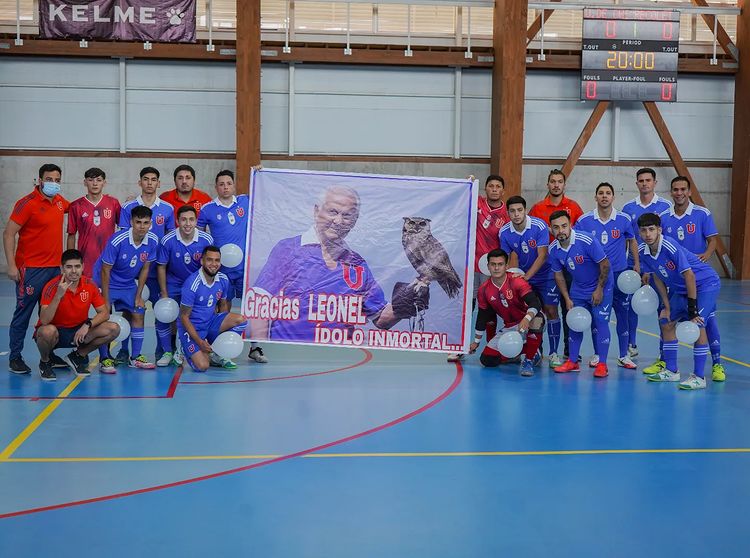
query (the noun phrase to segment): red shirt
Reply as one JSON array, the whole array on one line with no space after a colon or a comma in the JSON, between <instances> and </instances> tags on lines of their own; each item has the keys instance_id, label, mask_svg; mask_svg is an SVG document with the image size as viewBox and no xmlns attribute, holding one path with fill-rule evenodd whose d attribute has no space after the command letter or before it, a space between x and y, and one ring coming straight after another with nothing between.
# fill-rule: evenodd
<instances>
[{"instance_id":1,"label":"red shirt","mask_svg":"<svg viewBox=\"0 0 750 558\"><path fill-rule=\"evenodd\" d=\"M166 192L160 195L160 198L172 205L175 212L175 220L176 216L177 210L184 205L192 205L196 210L199 213L202 206L212 201L211 197L206 193L195 188L191 192L190 199L186 202L179 198L177 190L175 189Z\"/></svg>"},{"instance_id":2,"label":"red shirt","mask_svg":"<svg viewBox=\"0 0 750 558\"><path fill-rule=\"evenodd\" d=\"M35 268L60 266L63 244L63 228L64 214L68 212L69 202L58 194L51 201L35 187L34 191L17 201L9 218L20 226L19 236L15 259L17 268L30 267Z\"/></svg>"},{"instance_id":3,"label":"red shirt","mask_svg":"<svg viewBox=\"0 0 750 558\"><path fill-rule=\"evenodd\" d=\"M88 317L91 305L95 308L104 306L105 302L96 284L89 277L82 276L75 292L68 289L60 301L53 319L50 323L58 327L71 328L81 326ZM51 303L55 295L62 276L58 276L49 281L43 288L40 306L46 306ZM37 329L41 324L39 320L36 325Z\"/></svg>"},{"instance_id":4,"label":"red shirt","mask_svg":"<svg viewBox=\"0 0 750 558\"><path fill-rule=\"evenodd\" d=\"M563 195L562 199L558 205L553 205L550 200L549 196L544 197L541 201L534 205L529 213L529 215L539 218L546 222L549 227L550 224L550 217L553 212L560 210L565 210L571 218L571 228L575 225L576 221L583 215L583 211L577 202ZM550 233L550 241L555 239Z\"/></svg>"},{"instance_id":5,"label":"red shirt","mask_svg":"<svg viewBox=\"0 0 750 558\"><path fill-rule=\"evenodd\" d=\"M491 309L503 320L505 327L511 327L519 323L527 313L528 306L522 298L532 291L531 287L523 278L506 274L505 280L499 289L490 278L480 286L478 293L478 305L480 309Z\"/></svg>"},{"instance_id":6,"label":"red shirt","mask_svg":"<svg viewBox=\"0 0 750 558\"><path fill-rule=\"evenodd\" d=\"M484 197L480 196L478 200L477 226L476 233L476 243L475 272L479 272L478 262L480 257L494 249L500 248L499 232L503 225L509 222L509 218L506 207L504 203L498 208L491 208Z\"/></svg>"},{"instance_id":7,"label":"red shirt","mask_svg":"<svg viewBox=\"0 0 750 558\"><path fill-rule=\"evenodd\" d=\"M84 276L91 277L94 264L103 251L107 242L114 233L119 219L121 207L117 198L104 194L96 205L85 196L71 202L69 209L67 234L78 234L77 249L83 253Z\"/></svg>"}]
</instances>

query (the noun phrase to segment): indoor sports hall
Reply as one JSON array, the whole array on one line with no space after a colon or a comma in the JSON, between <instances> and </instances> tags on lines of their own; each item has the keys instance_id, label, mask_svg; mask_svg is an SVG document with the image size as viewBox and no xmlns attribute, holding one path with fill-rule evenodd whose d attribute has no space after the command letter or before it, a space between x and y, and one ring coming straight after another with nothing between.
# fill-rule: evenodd
<instances>
[{"instance_id":1,"label":"indoor sports hall","mask_svg":"<svg viewBox=\"0 0 750 558\"><path fill-rule=\"evenodd\" d=\"M616 0L525 2L513 0L310 1L306 0L0 0L0 224L4 230L0 285L0 556L477 557L744 557L750 555L750 429L750 213L750 12L744 1Z\"/></svg>"}]
</instances>

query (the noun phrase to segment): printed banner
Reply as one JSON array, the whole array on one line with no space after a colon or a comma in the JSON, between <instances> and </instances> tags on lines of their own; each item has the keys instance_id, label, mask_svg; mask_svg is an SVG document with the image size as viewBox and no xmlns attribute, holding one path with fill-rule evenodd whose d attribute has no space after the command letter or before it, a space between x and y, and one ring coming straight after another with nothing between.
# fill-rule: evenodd
<instances>
[{"instance_id":1,"label":"printed banner","mask_svg":"<svg viewBox=\"0 0 750 558\"><path fill-rule=\"evenodd\" d=\"M196 0L39 0L39 21L40 37L54 39L70 39L74 38L162 42L195 42L196 12Z\"/></svg>"},{"instance_id":2,"label":"printed banner","mask_svg":"<svg viewBox=\"0 0 750 558\"><path fill-rule=\"evenodd\" d=\"M246 337L257 341L439 352L464 352L468 348L473 284L475 223L478 183L467 180L263 169L252 173L250 189L250 215L246 250L243 313L249 321Z\"/></svg>"}]
</instances>

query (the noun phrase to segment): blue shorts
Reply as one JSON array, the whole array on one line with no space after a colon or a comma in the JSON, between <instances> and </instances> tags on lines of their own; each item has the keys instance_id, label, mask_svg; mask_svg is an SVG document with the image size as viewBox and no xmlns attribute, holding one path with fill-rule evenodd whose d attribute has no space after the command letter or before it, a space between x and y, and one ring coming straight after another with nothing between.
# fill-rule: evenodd
<instances>
[{"instance_id":1,"label":"blue shorts","mask_svg":"<svg viewBox=\"0 0 750 558\"><path fill-rule=\"evenodd\" d=\"M145 308L135 308L135 299L137 288L134 283L132 287L122 288L118 288L110 287L109 292L109 298L110 302L114 307L116 311L126 311L135 314L141 314L145 313Z\"/></svg>"},{"instance_id":2,"label":"blue shorts","mask_svg":"<svg viewBox=\"0 0 750 558\"><path fill-rule=\"evenodd\" d=\"M213 315L208 323L197 324L193 324L198 334L202 339L206 339L209 344L215 340L221 332L221 325L228 312L223 312L218 314ZM200 347L191 339L188 333L183 327L179 319L177 328L178 338L182 346L185 357L191 367L195 369L192 362L191 357L195 354L200 351Z\"/></svg>"},{"instance_id":3,"label":"blue shorts","mask_svg":"<svg viewBox=\"0 0 750 558\"><path fill-rule=\"evenodd\" d=\"M556 283L554 277L544 282L538 283L529 283L534 291L540 298L543 305L548 305L557 306L560 301L559 291Z\"/></svg>"},{"instance_id":4,"label":"blue shorts","mask_svg":"<svg viewBox=\"0 0 750 558\"><path fill-rule=\"evenodd\" d=\"M599 305L594 306L591 301L591 296L586 297L576 296L577 297L570 296L575 306L579 306L587 309L592 315L592 326L599 319L601 323L608 323L611 315L613 298L613 289L604 289L602 300Z\"/></svg>"},{"instance_id":5,"label":"blue shorts","mask_svg":"<svg viewBox=\"0 0 750 558\"><path fill-rule=\"evenodd\" d=\"M74 341L75 334L79 330L81 326L68 328L56 326L58 334L58 339L57 343L53 349L64 348L73 348L77 346ZM36 328L33 335L34 340L36 340Z\"/></svg>"},{"instance_id":6,"label":"blue shorts","mask_svg":"<svg viewBox=\"0 0 750 558\"><path fill-rule=\"evenodd\" d=\"M716 301L720 290L710 290L704 292L700 290L697 294L697 302L699 315L705 322L710 314L716 311ZM687 302L687 295L682 294L672 293L669 298L671 315L670 316L671 321L684 321L689 320Z\"/></svg>"}]
</instances>

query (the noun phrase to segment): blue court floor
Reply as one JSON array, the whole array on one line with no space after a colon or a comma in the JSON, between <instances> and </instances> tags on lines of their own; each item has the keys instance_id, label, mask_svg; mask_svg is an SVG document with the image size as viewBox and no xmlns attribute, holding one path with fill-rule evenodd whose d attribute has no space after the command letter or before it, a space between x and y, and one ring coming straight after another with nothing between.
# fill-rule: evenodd
<instances>
[{"instance_id":1,"label":"blue court floor","mask_svg":"<svg viewBox=\"0 0 750 558\"><path fill-rule=\"evenodd\" d=\"M11 282L0 281L0 530L0 557L74 556L433 557L750 557L750 342L750 284L726 283L718 307L728 381L697 392L680 392L674 384L650 384L640 371L617 369L612 345L609 378L596 381L588 368L575 375L555 376L544 363L533 379L519 378L516 365L484 370L473 355L460 365L446 363L444 356L396 352L265 346L270 364L250 364L243 356L238 371L212 370L205 374L168 368L150 372L121 368L116 375L78 379L63 369L54 385L40 382L36 347L28 341L24 356L35 372L21 377L7 373L7 332L13 305ZM640 323L640 365L650 364L657 354L656 318ZM693 354L685 347L680 349L680 370L690 372ZM147 330L146 350L154 350L153 330ZM587 339L583 356L592 351Z\"/></svg>"}]
</instances>

